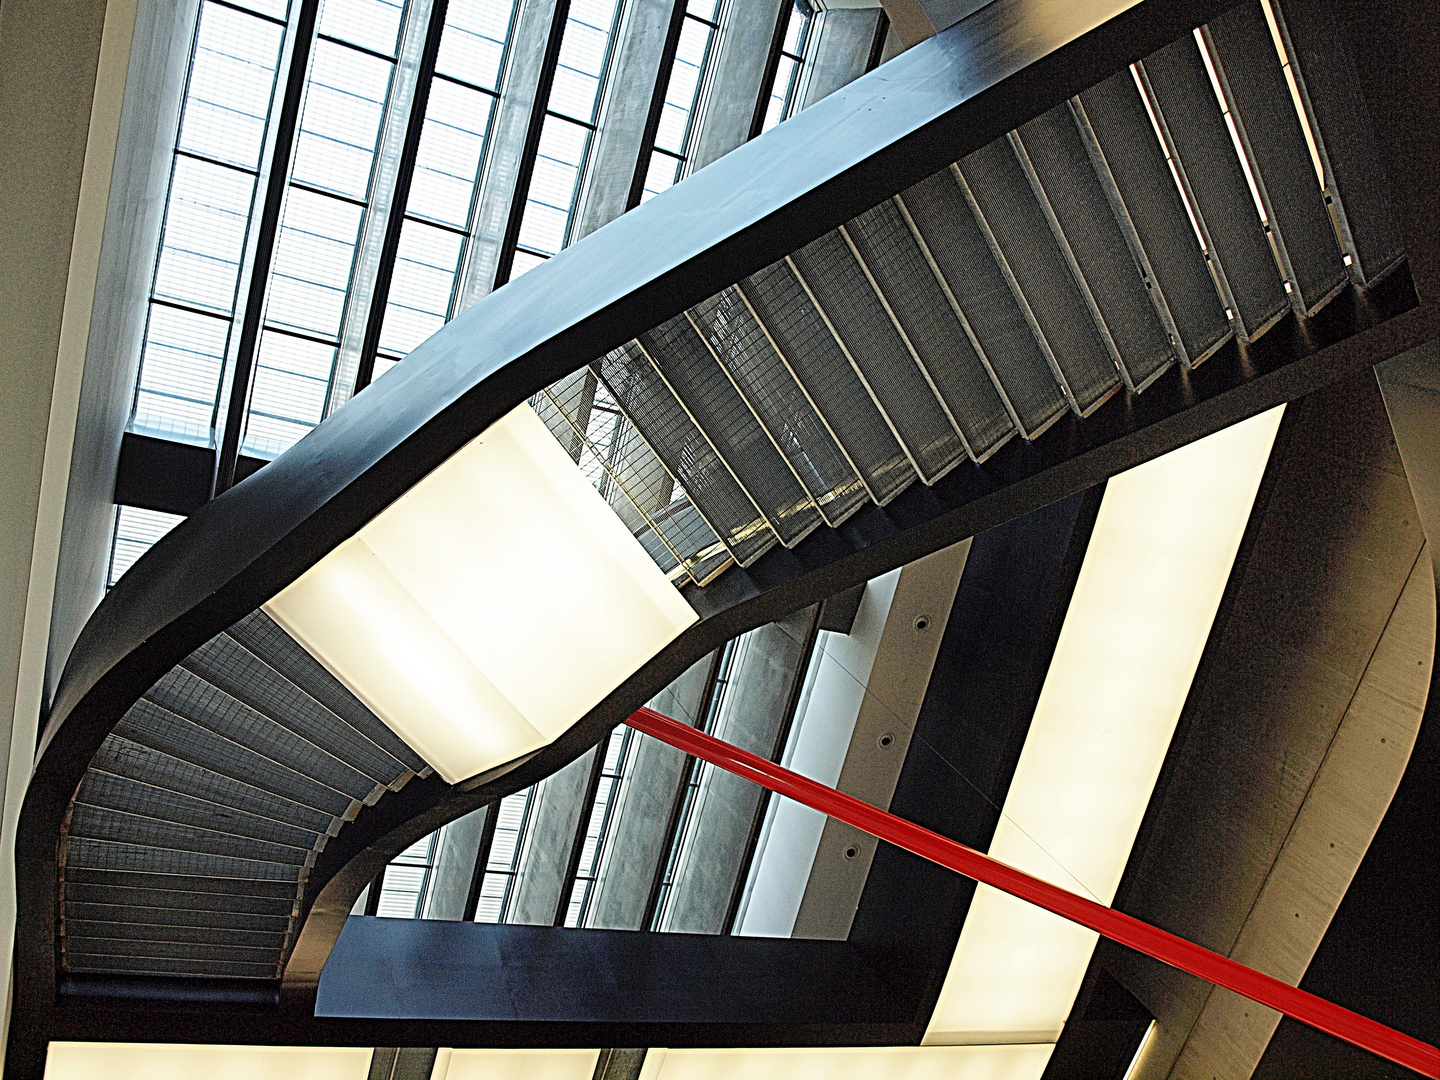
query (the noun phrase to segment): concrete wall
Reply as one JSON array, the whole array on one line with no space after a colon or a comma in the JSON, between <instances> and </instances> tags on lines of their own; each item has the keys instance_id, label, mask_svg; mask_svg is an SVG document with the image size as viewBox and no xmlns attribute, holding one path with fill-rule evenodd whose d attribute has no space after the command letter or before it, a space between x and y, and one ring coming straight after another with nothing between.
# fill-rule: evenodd
<instances>
[{"instance_id":1,"label":"concrete wall","mask_svg":"<svg viewBox=\"0 0 1440 1080\"><path fill-rule=\"evenodd\" d=\"M1115 906L1223 954L1249 957L1281 978L1298 979L1321 937L1394 789L1418 721L1414 689L1396 682L1394 656L1411 679L1423 677L1423 648L1414 648L1434 610L1418 600L1424 586L1413 576L1425 541L1374 379L1366 372L1290 405L1232 579ZM1248 1076L1274 1027L1273 1017L1213 993L1207 984L1104 942L1096 956L1158 1017L1157 1031L1137 1077Z\"/></svg>"}]
</instances>

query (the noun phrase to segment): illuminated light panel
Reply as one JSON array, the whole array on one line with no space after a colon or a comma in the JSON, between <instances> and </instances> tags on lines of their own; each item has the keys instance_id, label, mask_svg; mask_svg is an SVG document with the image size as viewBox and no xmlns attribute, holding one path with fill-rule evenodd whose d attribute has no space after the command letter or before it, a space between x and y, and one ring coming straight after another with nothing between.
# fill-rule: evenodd
<instances>
[{"instance_id":1,"label":"illuminated light panel","mask_svg":"<svg viewBox=\"0 0 1440 1080\"><path fill-rule=\"evenodd\" d=\"M1054 1048L1050 1044L1031 1045L915 1047L806 1048L714 1050L649 1050L639 1080L1034 1080L1042 1074Z\"/></svg>"},{"instance_id":2,"label":"illuminated light panel","mask_svg":"<svg viewBox=\"0 0 1440 1080\"><path fill-rule=\"evenodd\" d=\"M1279 407L1110 479L989 855L1012 866L1109 906L1113 900L1213 622L1269 456L1282 411ZM1064 1026L1097 940L1095 933L992 888L978 885L925 1040L926 1045L1054 1042Z\"/></svg>"},{"instance_id":3,"label":"illuminated light panel","mask_svg":"<svg viewBox=\"0 0 1440 1080\"><path fill-rule=\"evenodd\" d=\"M44 1080L195 1080L200 1076L208 1080L366 1080L372 1053L371 1048L289 1047L63 1042L49 1043Z\"/></svg>"},{"instance_id":4,"label":"illuminated light panel","mask_svg":"<svg viewBox=\"0 0 1440 1080\"><path fill-rule=\"evenodd\" d=\"M528 406L523 404L471 442L264 606L266 611L451 784L543 747L562 734L698 617Z\"/></svg>"},{"instance_id":5,"label":"illuminated light panel","mask_svg":"<svg viewBox=\"0 0 1440 1080\"><path fill-rule=\"evenodd\" d=\"M592 1080L600 1050L553 1050L440 1049L430 1080Z\"/></svg>"}]
</instances>

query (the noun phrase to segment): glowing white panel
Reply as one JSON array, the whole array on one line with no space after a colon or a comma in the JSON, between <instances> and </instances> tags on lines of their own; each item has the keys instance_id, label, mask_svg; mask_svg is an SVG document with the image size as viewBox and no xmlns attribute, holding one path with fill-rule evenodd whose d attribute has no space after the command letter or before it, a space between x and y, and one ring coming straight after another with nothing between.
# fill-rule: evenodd
<instances>
[{"instance_id":1,"label":"glowing white panel","mask_svg":"<svg viewBox=\"0 0 1440 1080\"><path fill-rule=\"evenodd\" d=\"M1051 1044L990 1046L744 1049L730 1050L649 1050L639 1080L1039 1080L1054 1049Z\"/></svg>"},{"instance_id":2,"label":"glowing white panel","mask_svg":"<svg viewBox=\"0 0 1440 1080\"><path fill-rule=\"evenodd\" d=\"M462 449L266 605L264 609L449 782L463 780L545 745L560 735L698 618L530 409L522 405Z\"/></svg>"},{"instance_id":3,"label":"glowing white panel","mask_svg":"<svg viewBox=\"0 0 1440 1080\"><path fill-rule=\"evenodd\" d=\"M1113 478L1109 482L1037 707L989 853L1011 865L1107 905L1112 902L1221 600L1282 415L1277 408ZM1068 1017L1098 935L991 888L978 887L924 1042L932 1045L1054 1040Z\"/></svg>"},{"instance_id":4,"label":"glowing white panel","mask_svg":"<svg viewBox=\"0 0 1440 1080\"><path fill-rule=\"evenodd\" d=\"M198 1080L351 1080L366 1080L373 1050L364 1048L292 1047L51 1042L48 1049L44 1080Z\"/></svg>"},{"instance_id":5,"label":"glowing white panel","mask_svg":"<svg viewBox=\"0 0 1440 1080\"><path fill-rule=\"evenodd\" d=\"M440 1049L430 1080L592 1080L599 1050L540 1050Z\"/></svg>"}]
</instances>

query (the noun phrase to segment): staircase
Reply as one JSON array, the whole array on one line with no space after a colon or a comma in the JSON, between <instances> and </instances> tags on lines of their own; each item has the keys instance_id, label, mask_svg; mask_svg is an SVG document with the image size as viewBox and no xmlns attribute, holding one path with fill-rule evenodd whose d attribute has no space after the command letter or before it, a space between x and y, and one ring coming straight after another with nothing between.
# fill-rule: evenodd
<instances>
[{"instance_id":1,"label":"staircase","mask_svg":"<svg viewBox=\"0 0 1440 1080\"><path fill-rule=\"evenodd\" d=\"M1297 6L1294 20L1276 22L1314 143L1313 155L1263 8L1252 3L1219 19L607 354L532 399L538 412L664 571L703 585L732 564L748 566L777 544L792 548L818 528L841 526L866 504L884 506L913 483L935 484L957 469L978 469L1011 439L1035 440L1067 413L1082 420L1117 393L1133 393L1204 361L1233 338L1243 349L1290 313L1303 324L1348 285L1373 286L1403 260L1353 76L1322 15ZM262 612L253 613L191 654L131 707L92 761L71 805L60 851L61 956L66 973L279 978L309 871L319 851L361 808L427 771L423 762Z\"/></svg>"},{"instance_id":2,"label":"staircase","mask_svg":"<svg viewBox=\"0 0 1440 1080\"><path fill-rule=\"evenodd\" d=\"M1312 155L1264 8L1242 6L607 355L532 401L665 569L703 584L732 561L746 567L776 544L793 547L821 524L836 528L868 502L882 506L915 481L932 485L957 468L976 468L1012 438L1035 440L1066 413L1084 419L1117 392L1140 393L1173 368L1192 369L1234 338L1247 347L1287 314L1311 319L1349 284L1374 285L1403 258L1382 189L1362 166L1371 151L1353 79L1313 11L1276 24L1316 148ZM596 395L613 402L634 427L629 446L589 439ZM1307 80L1303 56L1321 77Z\"/></svg>"}]
</instances>

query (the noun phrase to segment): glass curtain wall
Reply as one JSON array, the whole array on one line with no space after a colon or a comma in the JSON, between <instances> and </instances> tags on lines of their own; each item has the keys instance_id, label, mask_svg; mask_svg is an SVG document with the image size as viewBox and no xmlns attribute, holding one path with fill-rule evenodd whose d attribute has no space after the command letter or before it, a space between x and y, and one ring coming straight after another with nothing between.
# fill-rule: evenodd
<instances>
[{"instance_id":1,"label":"glass curtain wall","mask_svg":"<svg viewBox=\"0 0 1440 1080\"><path fill-rule=\"evenodd\" d=\"M788 15L777 62L767 98L761 132L768 131L798 110L800 77L815 17L812 9L806 0L796 0Z\"/></svg>"},{"instance_id":2,"label":"glass curtain wall","mask_svg":"<svg viewBox=\"0 0 1440 1080\"><path fill-rule=\"evenodd\" d=\"M287 33L287 3L262 0L238 4L202 0L174 155L161 241L151 295L132 422L133 429L167 438L209 444L216 421L216 405L228 355L237 336L237 301L267 141L277 104L277 76Z\"/></svg>"},{"instance_id":3,"label":"glass curtain wall","mask_svg":"<svg viewBox=\"0 0 1440 1080\"><path fill-rule=\"evenodd\" d=\"M242 450L262 458L276 457L321 421L328 400L349 299L361 226L370 203L380 134L394 80L404 7L393 0L326 0L322 8L271 269Z\"/></svg>"},{"instance_id":4,"label":"glass curtain wall","mask_svg":"<svg viewBox=\"0 0 1440 1080\"><path fill-rule=\"evenodd\" d=\"M425 116L379 338L372 382L453 317L460 275L474 227L472 219L490 125L495 108L515 10L514 0L450 0Z\"/></svg>"},{"instance_id":5,"label":"glass curtain wall","mask_svg":"<svg viewBox=\"0 0 1440 1080\"><path fill-rule=\"evenodd\" d=\"M494 833L487 851L483 845L478 857L484 861L484 871L479 890L474 922L498 923L505 922L517 875L534 792L533 786L506 797L499 803Z\"/></svg>"},{"instance_id":6,"label":"glass curtain wall","mask_svg":"<svg viewBox=\"0 0 1440 1080\"><path fill-rule=\"evenodd\" d=\"M677 183L685 172L696 128L700 102L705 88L707 71L719 31L722 8L720 0L690 0L686 8L675 57L668 76L664 103L646 174L642 202Z\"/></svg>"},{"instance_id":7,"label":"glass curtain wall","mask_svg":"<svg viewBox=\"0 0 1440 1080\"><path fill-rule=\"evenodd\" d=\"M510 278L517 277L560 251L569 240L570 226L596 126L602 90L610 63L614 34L622 9L621 0L571 0L554 78L541 131L535 165L525 203Z\"/></svg>"},{"instance_id":8,"label":"glass curtain wall","mask_svg":"<svg viewBox=\"0 0 1440 1080\"><path fill-rule=\"evenodd\" d=\"M609 827L618 790L623 778L631 744L636 739L632 729L623 725L612 732L606 744L599 782L586 822L586 828L581 841L581 849L574 880L566 906L563 925L572 928L583 925Z\"/></svg>"}]
</instances>

